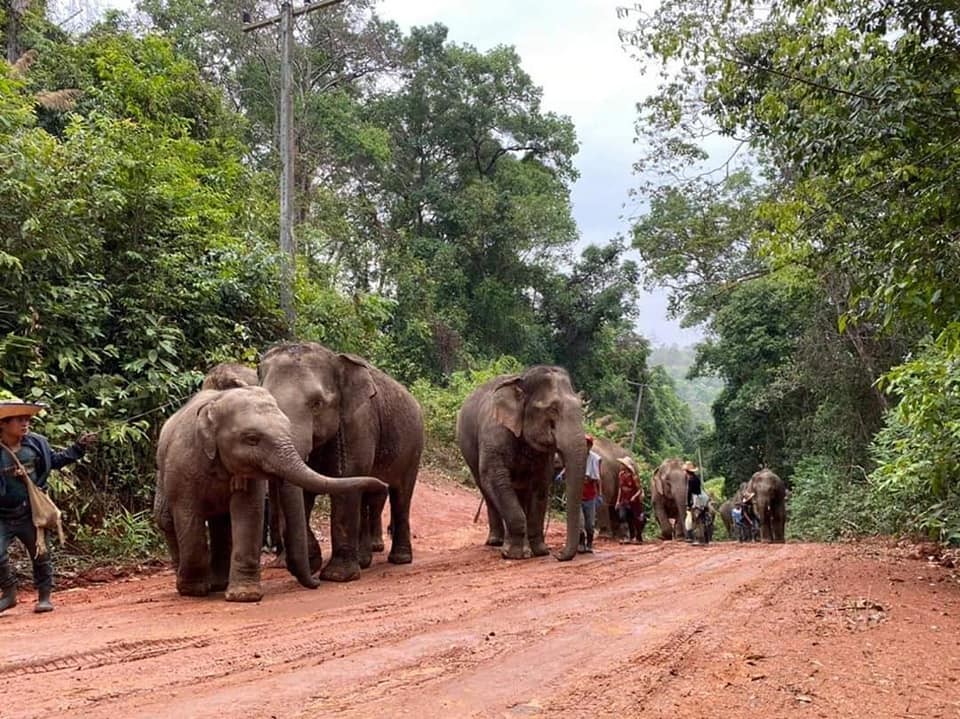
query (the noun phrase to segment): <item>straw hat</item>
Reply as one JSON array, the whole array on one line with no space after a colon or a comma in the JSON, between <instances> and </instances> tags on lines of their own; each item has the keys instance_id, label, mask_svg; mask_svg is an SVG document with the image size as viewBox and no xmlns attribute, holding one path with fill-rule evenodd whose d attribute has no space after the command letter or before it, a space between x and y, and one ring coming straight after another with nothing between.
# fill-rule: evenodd
<instances>
[{"instance_id":1,"label":"straw hat","mask_svg":"<svg viewBox=\"0 0 960 719\"><path fill-rule=\"evenodd\" d=\"M685 471L692 472L696 472L700 470L692 461L688 461L684 463L683 468Z\"/></svg>"},{"instance_id":2,"label":"straw hat","mask_svg":"<svg viewBox=\"0 0 960 719\"><path fill-rule=\"evenodd\" d=\"M637 470L633 460L628 456L617 458L617 462L622 464L635 475L637 475Z\"/></svg>"},{"instance_id":3,"label":"straw hat","mask_svg":"<svg viewBox=\"0 0 960 719\"><path fill-rule=\"evenodd\" d=\"M26 402L8 393L3 393L0 397L0 420L13 417L24 416L33 416L47 407L43 404Z\"/></svg>"}]
</instances>

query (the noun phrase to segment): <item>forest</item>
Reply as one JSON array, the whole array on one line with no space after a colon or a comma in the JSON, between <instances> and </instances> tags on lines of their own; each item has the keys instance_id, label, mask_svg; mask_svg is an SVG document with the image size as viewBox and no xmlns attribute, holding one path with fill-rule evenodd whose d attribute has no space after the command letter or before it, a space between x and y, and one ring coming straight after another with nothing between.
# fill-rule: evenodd
<instances>
[{"instance_id":1,"label":"forest","mask_svg":"<svg viewBox=\"0 0 960 719\"><path fill-rule=\"evenodd\" d=\"M661 85L638 105L635 192L646 204L627 237L579 250L569 194L576 177L577 131L570 119L543 108L541 89L509 45L482 51L456 41L440 23L404 30L378 16L375 0L356 0L299 18L295 47L295 325L290 327L280 303L282 279L278 250L278 48L274 33L244 33L241 3L143 0L129 13L110 11L83 32L67 32L51 21L42 1L0 0L0 250L0 388L52 406L37 429L60 445L88 429L101 433L98 451L54 486L71 528L70 549L80 554L137 556L157 542L150 517L156 437L161 423L197 389L206 370L220 361L255 362L269 345L294 336L363 356L410 388L426 412L429 462L450 458L455 412L468 392L491 376L541 362L566 367L586 400L588 430L629 441L638 385L644 386L633 452L649 467L669 455L694 455L731 491L761 466L775 469L790 485L790 535L819 541L864 534L920 534L942 542L960 542L960 121L960 23L952 4L911 0L782 0L761 6L749 0L662 0L655 12L610 4L620 20L620 43ZM674 317L706 331L685 377L634 328L641 287L668 288ZM723 137L730 157L707 156L701 140Z\"/></svg>"}]
</instances>

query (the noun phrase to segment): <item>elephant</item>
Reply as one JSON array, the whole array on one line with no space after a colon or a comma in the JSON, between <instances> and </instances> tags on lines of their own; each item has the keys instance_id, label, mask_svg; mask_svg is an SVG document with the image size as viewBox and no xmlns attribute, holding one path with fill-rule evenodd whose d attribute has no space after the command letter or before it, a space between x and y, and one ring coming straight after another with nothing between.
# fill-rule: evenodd
<instances>
[{"instance_id":1,"label":"elephant","mask_svg":"<svg viewBox=\"0 0 960 719\"><path fill-rule=\"evenodd\" d=\"M565 491L567 512L565 545L555 557L568 562L577 552L580 528L579 511L586 465L587 445L583 428L582 404L565 369L556 366L536 365L516 374L498 376L478 387L466 398L457 416L456 437L463 457L485 500L489 525L487 545L501 547L501 555L509 560L548 555L550 551L544 540L544 521L549 491L554 473L554 456L559 454L565 467Z\"/></svg>"},{"instance_id":2,"label":"elephant","mask_svg":"<svg viewBox=\"0 0 960 719\"><path fill-rule=\"evenodd\" d=\"M619 488L618 477L620 466L617 460L627 456L631 456L629 452L611 440L595 436L593 449L601 458L601 490L603 501L603 505L597 513L597 527L600 532L616 538L621 535L620 522L615 509Z\"/></svg>"},{"instance_id":3,"label":"elephant","mask_svg":"<svg viewBox=\"0 0 960 719\"><path fill-rule=\"evenodd\" d=\"M267 389L247 386L224 390L201 390L162 425L156 453L157 475L154 515L167 543L177 575L177 591L184 596L202 596L225 589L227 601L249 602L262 600L259 566L266 482L281 480L288 489L281 492L285 512L302 513L302 503L294 502L302 487L311 491L332 494L363 491L385 491L385 484L372 477L328 478L309 469L298 454L293 443L290 422ZM316 588L307 557L307 542L302 522L286 522L287 568L304 587Z\"/></svg>"},{"instance_id":4,"label":"elephant","mask_svg":"<svg viewBox=\"0 0 960 719\"><path fill-rule=\"evenodd\" d=\"M724 525L727 535L730 539L735 538L732 511L736 501L736 497L723 501L720 506L718 512Z\"/></svg>"},{"instance_id":5,"label":"elephant","mask_svg":"<svg viewBox=\"0 0 960 719\"><path fill-rule=\"evenodd\" d=\"M752 475L746 486L744 496L752 500L754 513L759 521L761 542L785 543L786 500L786 485L780 477L768 469L762 469Z\"/></svg>"},{"instance_id":6,"label":"elephant","mask_svg":"<svg viewBox=\"0 0 960 719\"><path fill-rule=\"evenodd\" d=\"M389 488L391 535L391 548L387 560L394 564L410 563L413 557L409 516L424 440L423 416L417 400L398 382L356 355L337 353L313 341L278 344L263 354L258 369L261 385L273 394L281 410L290 418L296 449L316 471L335 476L366 474L380 478ZM331 497L331 524L332 556L320 574L322 580L347 581L359 578L361 568L370 567L373 551L384 551L381 516L387 496L383 492L361 494L342 494ZM317 570L323 564L320 546L308 525L316 494L308 490L304 495L304 510L311 567Z\"/></svg>"},{"instance_id":7,"label":"elephant","mask_svg":"<svg viewBox=\"0 0 960 719\"><path fill-rule=\"evenodd\" d=\"M687 497L687 479L681 459L667 459L662 462L653 474L650 493L652 506L664 540L684 538L684 520Z\"/></svg>"},{"instance_id":8,"label":"elephant","mask_svg":"<svg viewBox=\"0 0 960 719\"><path fill-rule=\"evenodd\" d=\"M244 386L258 386L258 378L256 369L242 364L226 362L215 365L205 376L200 389L211 389L222 390Z\"/></svg>"}]
</instances>

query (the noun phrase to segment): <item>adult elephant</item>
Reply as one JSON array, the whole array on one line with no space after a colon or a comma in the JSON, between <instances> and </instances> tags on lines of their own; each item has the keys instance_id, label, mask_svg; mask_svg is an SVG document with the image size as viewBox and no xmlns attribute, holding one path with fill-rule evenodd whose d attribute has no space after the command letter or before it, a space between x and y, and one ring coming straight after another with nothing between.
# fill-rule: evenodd
<instances>
[{"instance_id":1,"label":"adult elephant","mask_svg":"<svg viewBox=\"0 0 960 719\"><path fill-rule=\"evenodd\" d=\"M259 601L262 597L259 566L266 480L281 480L288 489L280 493L285 510L302 516L302 504L296 501L303 487L313 492L332 493L385 490L383 483L373 477L330 478L309 470L294 447L289 419L281 412L270 392L261 388L248 386L221 391L201 390L163 424L157 447L157 479L154 506L155 518L166 539L177 574L177 589L181 595L200 596L225 589L227 601ZM303 586L316 588L307 557L307 544L302 522L286 522L287 567Z\"/></svg>"},{"instance_id":2,"label":"adult elephant","mask_svg":"<svg viewBox=\"0 0 960 719\"><path fill-rule=\"evenodd\" d=\"M654 513L661 531L661 536L663 540L684 538L684 517L686 509L687 487L687 479L682 460L673 458L663 461L655 471L651 483L651 501Z\"/></svg>"},{"instance_id":3,"label":"adult elephant","mask_svg":"<svg viewBox=\"0 0 960 719\"><path fill-rule=\"evenodd\" d=\"M768 542L783 543L785 539L786 501L786 488L782 479L769 469L764 469L755 473L748 482L744 491L744 496L752 501L753 510L759 520L761 541Z\"/></svg>"},{"instance_id":4,"label":"adult elephant","mask_svg":"<svg viewBox=\"0 0 960 719\"><path fill-rule=\"evenodd\" d=\"M630 455L629 452L611 440L595 436L593 450L601 457L601 489L603 504L597 514L597 528L601 533L615 537L620 536L620 523L616 510L616 503L619 490L618 477L620 466L617 460Z\"/></svg>"},{"instance_id":5,"label":"adult elephant","mask_svg":"<svg viewBox=\"0 0 960 719\"><path fill-rule=\"evenodd\" d=\"M422 414L418 402L402 385L358 356L334 352L315 342L277 344L262 356L259 366L260 384L274 395L281 410L291 419L295 446L313 469L332 476L356 474L372 475L384 481L389 489L391 526L391 549L387 560L398 565L413 561L409 515L424 439ZM332 496L331 523L332 556L319 576L331 581L348 581L358 577L361 569L370 566L373 552L384 550L381 518L386 496L383 492ZM323 563L319 545L308 524L316 494L306 491L304 512L311 565L316 569Z\"/></svg>"},{"instance_id":6,"label":"adult elephant","mask_svg":"<svg viewBox=\"0 0 960 719\"><path fill-rule=\"evenodd\" d=\"M579 512L586 463L587 447L583 427L581 399L574 390L568 373L560 367L538 365L526 369L523 373L499 376L478 387L465 401L457 416L457 440L462 454L486 502L489 526L487 545L500 546L502 556L511 560L550 554L544 539L544 520L554 468L554 455L559 454L566 469L565 484L567 514L565 547L555 556L562 561L570 560L576 554L580 529Z\"/></svg>"}]
</instances>

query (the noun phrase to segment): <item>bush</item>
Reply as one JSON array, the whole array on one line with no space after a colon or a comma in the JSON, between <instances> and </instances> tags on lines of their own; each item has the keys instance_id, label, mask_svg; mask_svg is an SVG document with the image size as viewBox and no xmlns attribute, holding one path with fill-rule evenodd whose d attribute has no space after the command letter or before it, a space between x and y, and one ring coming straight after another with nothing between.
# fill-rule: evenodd
<instances>
[{"instance_id":1,"label":"bush","mask_svg":"<svg viewBox=\"0 0 960 719\"><path fill-rule=\"evenodd\" d=\"M455 372L450 376L446 386L437 386L424 379L416 380L410 390L420 403L423 411L426 436L425 459L453 472L463 472L463 463L456 446L456 416L465 399L475 388L498 375L518 372L523 368L514 357L503 356L471 370Z\"/></svg>"},{"instance_id":2,"label":"bush","mask_svg":"<svg viewBox=\"0 0 960 719\"><path fill-rule=\"evenodd\" d=\"M877 523L871 512L869 489L865 476L860 468L854 468L855 473L846 472L828 457L812 456L800 461L792 478L792 484L787 505L788 515L786 531L789 538L818 541L833 541L846 536L864 534L874 531Z\"/></svg>"}]
</instances>

